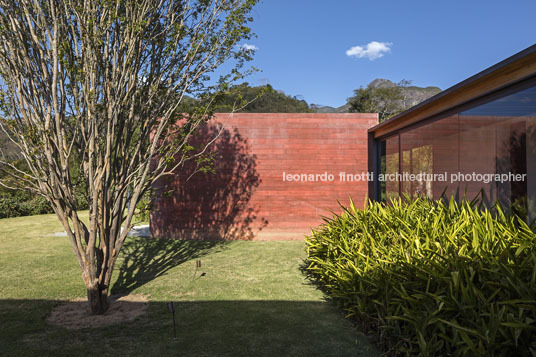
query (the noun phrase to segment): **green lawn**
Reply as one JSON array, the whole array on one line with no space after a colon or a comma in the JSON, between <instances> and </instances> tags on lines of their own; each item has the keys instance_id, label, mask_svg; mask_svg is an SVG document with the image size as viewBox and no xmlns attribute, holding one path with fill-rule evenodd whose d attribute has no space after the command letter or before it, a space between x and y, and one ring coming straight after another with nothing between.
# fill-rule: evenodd
<instances>
[{"instance_id":1,"label":"green lawn","mask_svg":"<svg viewBox=\"0 0 536 357\"><path fill-rule=\"evenodd\" d=\"M147 295L150 301L147 315L136 320L100 329L69 330L46 324L45 318L53 308L63 301L85 296L85 292L78 266L66 237L52 236L62 229L54 215L0 219L0 355L66 355L170 355L195 356L375 356L377 352L330 303L324 301L322 293L310 285L299 270L304 254L304 243L300 241L262 242L249 241L219 242L186 242L129 237L114 273L115 282L112 286L112 293L130 293ZM171 316L167 309L167 301L175 301L178 326L178 340L173 342ZM195 262L199 258L203 266L196 273Z\"/></svg>"}]
</instances>

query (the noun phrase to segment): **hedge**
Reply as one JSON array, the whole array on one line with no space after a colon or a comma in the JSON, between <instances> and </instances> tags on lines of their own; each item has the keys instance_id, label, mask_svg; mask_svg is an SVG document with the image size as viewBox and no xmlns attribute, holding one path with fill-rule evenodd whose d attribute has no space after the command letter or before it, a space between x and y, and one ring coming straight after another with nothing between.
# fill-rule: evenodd
<instances>
[{"instance_id":1,"label":"hedge","mask_svg":"<svg viewBox=\"0 0 536 357\"><path fill-rule=\"evenodd\" d=\"M434 201L423 198L412 199L402 198L387 204L372 201L362 210L356 209L353 203L340 214L329 218L306 239L307 250L306 269L338 304L367 331L376 335L384 349L399 354L444 355L492 355L536 355L536 236L533 228L516 216L506 214L500 206L494 207L492 211L480 208L476 202Z\"/></svg>"}]
</instances>

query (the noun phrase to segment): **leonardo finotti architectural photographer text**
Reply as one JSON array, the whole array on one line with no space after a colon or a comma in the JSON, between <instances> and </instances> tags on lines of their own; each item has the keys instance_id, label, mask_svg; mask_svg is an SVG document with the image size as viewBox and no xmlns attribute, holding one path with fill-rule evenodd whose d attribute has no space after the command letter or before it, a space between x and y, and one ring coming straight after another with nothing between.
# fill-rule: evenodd
<instances>
[{"instance_id":1,"label":"leonardo finotti architectural photographer text","mask_svg":"<svg viewBox=\"0 0 536 357\"><path fill-rule=\"evenodd\" d=\"M493 173L449 173L448 172L431 174L423 173L414 174L405 172L403 173L379 174L378 181L390 181L425 182L448 182L452 183L459 182L481 182L486 184L492 182L499 182L501 183L515 181L525 181L527 174L514 174L510 172L501 174ZM336 180L344 182L374 181L374 176L372 172L364 172L356 174L341 172L335 174L326 172L320 173L282 173L283 181L288 182L332 182Z\"/></svg>"}]
</instances>

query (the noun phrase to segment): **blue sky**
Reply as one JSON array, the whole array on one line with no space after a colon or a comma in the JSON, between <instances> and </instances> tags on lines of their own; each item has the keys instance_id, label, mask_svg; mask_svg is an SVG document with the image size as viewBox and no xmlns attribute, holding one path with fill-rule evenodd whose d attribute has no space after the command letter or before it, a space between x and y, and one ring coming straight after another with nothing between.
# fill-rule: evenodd
<instances>
[{"instance_id":1,"label":"blue sky","mask_svg":"<svg viewBox=\"0 0 536 357\"><path fill-rule=\"evenodd\" d=\"M258 37L246 42L257 47L255 58L252 64L262 70L246 79L251 85L269 84L287 94L301 96L309 103L337 106L343 105L356 88L366 85L375 78L386 78L397 82L405 78L420 86L438 86L445 89L490 66L536 43L536 1L482 1L478 0L420 1L410 0L406 1L294 0L263 0L253 11L254 20L252 27ZM361 46L348 53L354 56L347 55L347 51L356 46ZM372 42L378 42L370 47L368 52L366 46ZM371 60L376 53L384 56ZM387 46L388 52L382 52Z\"/></svg>"}]
</instances>

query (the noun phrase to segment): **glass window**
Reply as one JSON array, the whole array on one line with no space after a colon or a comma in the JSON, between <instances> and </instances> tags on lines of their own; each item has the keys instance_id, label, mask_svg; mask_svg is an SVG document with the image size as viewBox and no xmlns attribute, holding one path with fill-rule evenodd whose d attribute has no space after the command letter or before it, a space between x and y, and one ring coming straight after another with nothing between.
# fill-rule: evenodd
<instances>
[{"instance_id":1,"label":"glass window","mask_svg":"<svg viewBox=\"0 0 536 357\"><path fill-rule=\"evenodd\" d=\"M457 185L449 184L450 174L458 171L458 115L453 115L404 132L400 135L402 156L402 175L403 181L401 186L402 192L407 193L413 196L418 195L438 199L444 193L448 196L456 194Z\"/></svg>"},{"instance_id":2,"label":"glass window","mask_svg":"<svg viewBox=\"0 0 536 357\"><path fill-rule=\"evenodd\" d=\"M491 204L497 200L505 206L510 207L520 215L531 220L536 219L536 156L536 86L492 101L460 113L460 145L468 155L467 159L460 161L461 171L470 174L475 173L500 174L508 180L494 180L488 183L474 182L467 185L469 192L474 193L481 189L484 194L484 199ZM514 179L525 174L522 180Z\"/></svg>"},{"instance_id":3,"label":"glass window","mask_svg":"<svg viewBox=\"0 0 536 357\"><path fill-rule=\"evenodd\" d=\"M392 198L398 197L399 193L399 183L398 179L399 167L399 138L397 134L380 142L380 173L383 177L379 180L380 194L380 200L385 201L389 200Z\"/></svg>"},{"instance_id":4,"label":"glass window","mask_svg":"<svg viewBox=\"0 0 536 357\"><path fill-rule=\"evenodd\" d=\"M422 195L437 199L444 193L448 197L453 195L458 198L465 197L472 199L483 192L484 203L489 206L499 201L507 208L511 208L530 221L536 219L536 86L499 98L459 113L403 131L399 135L391 137L381 142L381 174L397 174L400 168L402 181L397 178L380 183L381 197L384 200L397 195L399 191L414 195Z\"/></svg>"}]
</instances>

